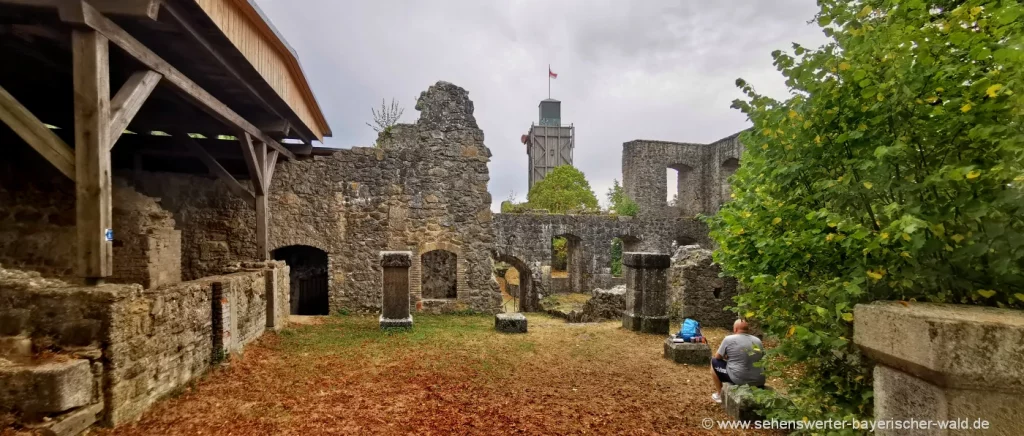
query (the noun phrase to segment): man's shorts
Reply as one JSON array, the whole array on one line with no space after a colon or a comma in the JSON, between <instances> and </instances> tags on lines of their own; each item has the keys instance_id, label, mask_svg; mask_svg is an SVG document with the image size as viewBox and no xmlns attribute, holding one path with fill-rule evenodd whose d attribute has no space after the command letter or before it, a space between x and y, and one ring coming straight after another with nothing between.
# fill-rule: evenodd
<instances>
[{"instance_id":1,"label":"man's shorts","mask_svg":"<svg viewBox=\"0 0 1024 436\"><path fill-rule=\"evenodd\" d=\"M711 363L713 369L720 382L725 383L732 383L732 382L727 372L727 363L725 360L714 358L712 358Z\"/></svg>"}]
</instances>

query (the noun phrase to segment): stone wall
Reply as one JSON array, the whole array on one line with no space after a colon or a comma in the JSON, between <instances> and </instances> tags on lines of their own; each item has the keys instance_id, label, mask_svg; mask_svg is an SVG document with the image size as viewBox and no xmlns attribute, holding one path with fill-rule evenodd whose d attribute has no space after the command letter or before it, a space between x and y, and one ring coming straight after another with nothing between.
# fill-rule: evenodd
<instances>
[{"instance_id":1,"label":"stone wall","mask_svg":"<svg viewBox=\"0 0 1024 436\"><path fill-rule=\"evenodd\" d=\"M1024 425L1024 416L1020 412L1024 405L1024 346L1024 311L986 307L888 301L857 305L854 311L854 341L868 357L876 363L873 375L874 417L877 421L957 422L957 430L941 430L936 428L913 430L891 428L875 430L880 435L951 435L956 433L1006 435L1019 434Z\"/></svg>"},{"instance_id":2,"label":"stone wall","mask_svg":"<svg viewBox=\"0 0 1024 436\"><path fill-rule=\"evenodd\" d=\"M63 282L41 278L37 273L10 273L0 269L0 336L28 338L35 352L43 350L89 358L96 378L97 403L101 392L105 409L105 422L111 426L134 420L155 401L174 392L203 373L226 353L239 352L247 343L262 335L268 323L267 295L273 295L282 300L274 302L273 307L287 307L288 284L281 276L287 276L287 267L279 264L249 266L240 272L143 290L140 285L110 284L94 287L76 287ZM215 309L218 305L228 310L228 321L215 328ZM222 289L219 298L214 298L214 288ZM276 278L268 288L267 276ZM278 273L267 273L276 268Z\"/></svg>"},{"instance_id":3,"label":"stone wall","mask_svg":"<svg viewBox=\"0 0 1024 436\"><path fill-rule=\"evenodd\" d=\"M733 299L737 294L738 284L734 278L720 276L721 268L713 262L711 250L694 245L679 247L672 259L672 264L669 270L669 287L668 298L670 317L676 320L691 318L700 322L702 326L730 329L737 316L724 308L734 305Z\"/></svg>"},{"instance_id":4,"label":"stone wall","mask_svg":"<svg viewBox=\"0 0 1024 436\"><path fill-rule=\"evenodd\" d=\"M495 235L495 252L499 259L514 259L533 271L540 272L542 284L535 290L541 294L567 292L588 293L597 288L609 288L625 283L624 278L611 276L611 245L614 238L623 239L623 251L646 251L670 253L674 241L680 240L710 245L706 228L703 223L690 218L620 217L609 215L571 215L536 213L518 214L495 214L493 223ZM567 236L572 242L569 279L551 278L550 271L552 254L551 239L556 236Z\"/></svg>"},{"instance_id":5,"label":"stone wall","mask_svg":"<svg viewBox=\"0 0 1024 436\"><path fill-rule=\"evenodd\" d=\"M0 264L38 272L45 276L76 282L77 237L75 225L75 184L22 142L10 146L11 159L0 160ZM181 236L171 215L158 204L157 200L140 194L125 183L124 179L115 178L112 191L113 259L113 274L107 281L117 283L138 283L148 288L181 281L180 256Z\"/></svg>"},{"instance_id":6,"label":"stone wall","mask_svg":"<svg viewBox=\"0 0 1024 436\"><path fill-rule=\"evenodd\" d=\"M623 187L628 196L638 203L641 215L691 218L698 214L714 214L722 203L728 200L728 177L737 169L742 150L737 133L710 144L679 143L660 141L636 140L623 144L622 161ZM676 170L678 204L674 208L667 205L667 184L666 171L669 167Z\"/></svg>"},{"instance_id":7,"label":"stone wall","mask_svg":"<svg viewBox=\"0 0 1024 436\"><path fill-rule=\"evenodd\" d=\"M58 171L37 153L19 140L0 145L4 151L4 158L0 159L0 264L12 267L35 270L49 277L74 279L76 257L75 200L75 184Z\"/></svg>"},{"instance_id":8,"label":"stone wall","mask_svg":"<svg viewBox=\"0 0 1024 436\"><path fill-rule=\"evenodd\" d=\"M270 244L272 249L294 245L306 245L328 252L328 278L330 310L346 309L378 311L381 303L381 271L377 253L390 250L413 251L414 258L410 273L414 305L422 300L422 268L420 255L439 248L457 255L457 299L443 304L442 310L464 308L494 312L500 308L500 293L491 275L491 253L494 242L490 211L491 195L487 192L489 152L473 116L473 105L464 89L440 81L422 94L416 106L421 116L415 124L398 125L380 139L381 148L360 147L330 152L321 148L313 158L278 163L270 191ZM141 173L133 184L142 192L161 199L161 205L172 213L182 232L182 273L190 280L215 273L231 262L255 258L255 212L218 182L212 183L206 178L158 173Z\"/></svg>"}]
</instances>

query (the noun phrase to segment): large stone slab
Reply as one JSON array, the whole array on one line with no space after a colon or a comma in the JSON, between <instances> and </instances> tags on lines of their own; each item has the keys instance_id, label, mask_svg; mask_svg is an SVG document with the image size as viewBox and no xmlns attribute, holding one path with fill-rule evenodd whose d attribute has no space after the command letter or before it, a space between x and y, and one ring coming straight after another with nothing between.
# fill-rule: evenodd
<instances>
[{"instance_id":1,"label":"large stone slab","mask_svg":"<svg viewBox=\"0 0 1024 436\"><path fill-rule=\"evenodd\" d=\"M709 345L705 343L677 343L673 342L673 338L670 337L665 340L663 348L663 355L665 358L681 364L709 365L711 357L711 351Z\"/></svg>"},{"instance_id":2,"label":"large stone slab","mask_svg":"<svg viewBox=\"0 0 1024 436\"><path fill-rule=\"evenodd\" d=\"M35 365L20 365L0 366L0 409L11 409L29 413L51 413L60 412L88 404L93 398L93 377L89 362L83 359L73 359L61 362L52 362Z\"/></svg>"},{"instance_id":3,"label":"large stone slab","mask_svg":"<svg viewBox=\"0 0 1024 436\"><path fill-rule=\"evenodd\" d=\"M754 400L753 388L748 385L734 385L730 383L723 383L721 394L722 400L722 405L726 412L732 419L740 421L754 421L763 419L758 410L757 404Z\"/></svg>"},{"instance_id":4,"label":"large stone slab","mask_svg":"<svg viewBox=\"0 0 1024 436\"><path fill-rule=\"evenodd\" d=\"M984 422L987 426L982 434L1017 435L1024 426L1024 328L1024 311L971 306L919 303L880 302L856 306L854 340L867 355L878 363L875 367L873 381L875 418L880 421L908 419L962 423L975 431L981 431L973 425ZM882 435L952 435L960 430L912 430L880 429L874 433Z\"/></svg>"},{"instance_id":5,"label":"large stone slab","mask_svg":"<svg viewBox=\"0 0 1024 436\"><path fill-rule=\"evenodd\" d=\"M500 332L507 333L527 333L527 318L521 313L500 313L495 316L495 329Z\"/></svg>"},{"instance_id":6,"label":"large stone slab","mask_svg":"<svg viewBox=\"0 0 1024 436\"><path fill-rule=\"evenodd\" d=\"M918 303L881 302L856 306L854 340L864 353L876 361L911 374L940 386L964 389L990 389L1007 392L1024 392L1024 311L972 306Z\"/></svg>"}]
</instances>

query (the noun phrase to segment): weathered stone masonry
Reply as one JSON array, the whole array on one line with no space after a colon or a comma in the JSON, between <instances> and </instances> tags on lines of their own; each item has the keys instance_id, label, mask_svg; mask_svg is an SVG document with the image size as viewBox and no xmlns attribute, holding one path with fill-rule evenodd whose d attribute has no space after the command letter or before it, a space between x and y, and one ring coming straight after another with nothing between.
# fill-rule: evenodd
<instances>
[{"instance_id":1,"label":"weathered stone masonry","mask_svg":"<svg viewBox=\"0 0 1024 436\"><path fill-rule=\"evenodd\" d=\"M472 104L465 89L441 81L422 94L416 108L422 112L417 123L396 126L380 139L381 148L357 147L349 150L325 151L311 159L279 163L271 189L271 249L295 245L312 246L328 253L329 303L332 312L341 308L372 311L379 310L381 298L379 251L412 251L414 255L410 278L414 303L428 310L472 309L493 312L500 306L500 294L491 275L491 251L494 241L490 209L491 197L487 191L489 151L483 143L483 132L476 126ZM254 213L219 183L198 182L198 177L144 172L134 182L139 191L162 199L161 204L172 212L182 232L182 270L185 278L195 278L221 271L225 263L255 257ZM422 295L422 254L441 249L456 255L457 299L424 299Z\"/></svg>"}]
</instances>

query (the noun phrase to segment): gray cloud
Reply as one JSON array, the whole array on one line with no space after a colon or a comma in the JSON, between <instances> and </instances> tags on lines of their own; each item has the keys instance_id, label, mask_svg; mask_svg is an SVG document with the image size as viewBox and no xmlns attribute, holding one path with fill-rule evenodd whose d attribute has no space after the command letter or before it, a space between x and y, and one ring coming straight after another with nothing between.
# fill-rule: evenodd
<instances>
[{"instance_id":1,"label":"gray cloud","mask_svg":"<svg viewBox=\"0 0 1024 436\"><path fill-rule=\"evenodd\" d=\"M526 151L518 139L537 118L537 103L547 96L547 64L560 76L552 82L552 97L563 101L563 121L575 124L577 133L576 166L586 173L600 199L616 177L621 180L621 143L637 138L706 143L748 127L744 115L728 107L739 96L734 80L742 76L763 92L782 97L786 92L782 78L772 67L771 50L789 48L793 41L815 47L825 40L817 26L807 24L817 10L814 0L723 0L712 2L649 0L632 2L605 0L531 0L509 1L449 0L408 1L258 0L258 4L295 49L335 135L325 143L338 148L373 144L375 133L363 123L370 120L370 108L393 96L407 108L403 122L413 122L418 115L413 108L416 96L437 80L447 80L468 89L476 107L476 116L492 152L490 189L496 206L513 191L523 200L527 191Z\"/></svg>"}]
</instances>

